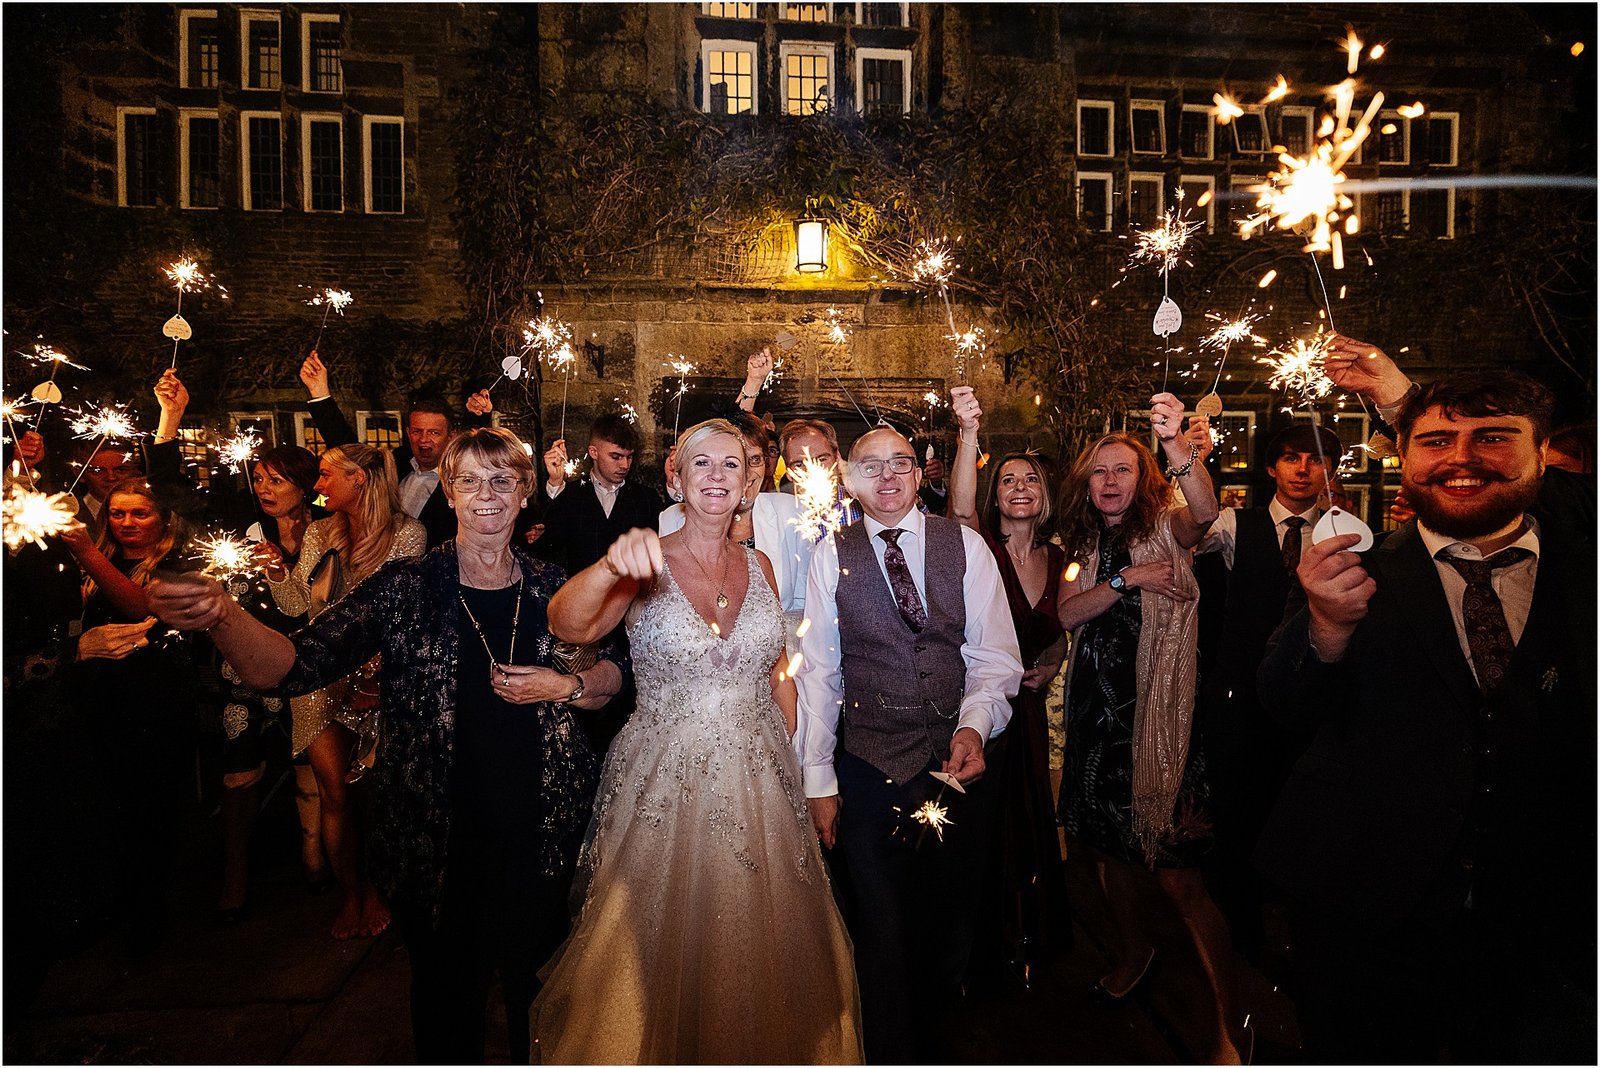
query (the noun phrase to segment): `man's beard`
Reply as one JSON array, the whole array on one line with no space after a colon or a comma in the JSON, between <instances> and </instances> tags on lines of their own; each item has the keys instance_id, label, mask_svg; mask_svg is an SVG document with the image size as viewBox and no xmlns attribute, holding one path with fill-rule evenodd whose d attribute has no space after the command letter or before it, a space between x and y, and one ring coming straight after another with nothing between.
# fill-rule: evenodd
<instances>
[{"instance_id":1,"label":"man's beard","mask_svg":"<svg viewBox=\"0 0 1600 1068\"><path fill-rule=\"evenodd\" d=\"M1515 482L1498 475L1479 472L1453 472L1448 476L1437 476L1427 484L1404 482L1407 500L1420 522L1438 533L1452 538L1463 539L1482 537L1503 529L1518 519L1537 500L1539 481L1537 477ZM1448 478L1468 476L1487 479L1488 484L1478 497L1470 500L1453 500L1443 493L1442 484Z\"/></svg>"}]
</instances>

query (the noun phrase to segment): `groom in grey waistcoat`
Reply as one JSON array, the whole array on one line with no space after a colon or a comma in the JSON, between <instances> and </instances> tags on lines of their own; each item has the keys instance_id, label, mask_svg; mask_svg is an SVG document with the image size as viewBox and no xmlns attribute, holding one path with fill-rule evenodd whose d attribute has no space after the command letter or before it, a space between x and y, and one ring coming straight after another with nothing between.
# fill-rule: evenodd
<instances>
[{"instance_id":1,"label":"groom in grey waistcoat","mask_svg":"<svg viewBox=\"0 0 1600 1068\"><path fill-rule=\"evenodd\" d=\"M797 745L810 812L833 869L841 907L855 944L867 1060L876 1064L928 1060L937 1031L926 1010L958 990L970 951L995 794L983 781L985 745L1005 728L1022 673L1018 645L997 566L978 534L916 508L920 474L910 442L890 428L878 428L858 439L851 451L846 486L862 506L863 520L830 536L813 556L808 579ZM934 827L913 817L927 801L946 808L949 824ZM951 775L963 785L965 794L933 778L933 772Z\"/></svg>"}]
</instances>

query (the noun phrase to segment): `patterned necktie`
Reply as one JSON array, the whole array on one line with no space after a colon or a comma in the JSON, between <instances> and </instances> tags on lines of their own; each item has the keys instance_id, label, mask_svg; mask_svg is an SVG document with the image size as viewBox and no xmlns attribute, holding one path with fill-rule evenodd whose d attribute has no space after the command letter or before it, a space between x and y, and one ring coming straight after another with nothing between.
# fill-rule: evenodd
<instances>
[{"instance_id":1,"label":"patterned necktie","mask_svg":"<svg viewBox=\"0 0 1600 1068\"><path fill-rule=\"evenodd\" d=\"M1283 563L1289 585L1289 592L1286 604L1286 614L1295 614L1306 602L1304 591L1297 574L1297 569L1301 558L1302 544L1300 529L1306 525L1306 520L1299 516L1291 516L1282 521L1286 531L1281 545Z\"/></svg>"},{"instance_id":2,"label":"patterned necktie","mask_svg":"<svg viewBox=\"0 0 1600 1068\"><path fill-rule=\"evenodd\" d=\"M1481 691L1487 693L1495 689L1503 680L1515 649L1502 604L1491 583L1493 570L1513 565L1534 555L1529 549L1510 547L1484 560L1473 560L1450 556L1442 549L1437 557L1456 569L1467 582L1462 604L1463 617L1472 663Z\"/></svg>"},{"instance_id":3,"label":"patterned necktie","mask_svg":"<svg viewBox=\"0 0 1600 1068\"><path fill-rule=\"evenodd\" d=\"M887 528L877 535L885 541L884 562L894 596L901 615L912 631L921 631L927 625L927 615L912 577L903 552L898 545L898 538L904 532L898 528Z\"/></svg>"}]
</instances>

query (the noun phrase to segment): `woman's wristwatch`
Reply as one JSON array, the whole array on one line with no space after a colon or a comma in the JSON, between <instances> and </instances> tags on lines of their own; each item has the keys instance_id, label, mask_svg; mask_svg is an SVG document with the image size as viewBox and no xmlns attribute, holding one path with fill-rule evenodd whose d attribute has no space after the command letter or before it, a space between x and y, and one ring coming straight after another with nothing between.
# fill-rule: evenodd
<instances>
[{"instance_id":1,"label":"woman's wristwatch","mask_svg":"<svg viewBox=\"0 0 1600 1068\"><path fill-rule=\"evenodd\" d=\"M1111 577L1108 581L1107 585L1116 593L1120 596L1124 596L1130 591L1124 576L1120 572Z\"/></svg>"},{"instance_id":2,"label":"woman's wristwatch","mask_svg":"<svg viewBox=\"0 0 1600 1068\"><path fill-rule=\"evenodd\" d=\"M570 704L582 698L586 690L586 683L581 674L577 674L573 676L575 685L572 691L563 699L561 703L566 704Z\"/></svg>"}]
</instances>

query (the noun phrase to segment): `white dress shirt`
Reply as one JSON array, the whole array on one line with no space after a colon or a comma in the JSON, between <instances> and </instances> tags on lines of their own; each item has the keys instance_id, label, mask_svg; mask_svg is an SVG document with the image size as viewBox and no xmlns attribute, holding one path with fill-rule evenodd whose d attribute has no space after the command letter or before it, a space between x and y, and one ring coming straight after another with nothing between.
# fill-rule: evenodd
<instances>
[{"instance_id":1,"label":"white dress shirt","mask_svg":"<svg viewBox=\"0 0 1600 1068\"><path fill-rule=\"evenodd\" d=\"M1537 521L1528 515L1526 528L1517 540L1502 548L1520 547L1529 550L1533 555L1515 564L1495 569L1491 574L1490 583L1501 603L1513 643L1519 643L1530 611L1537 576L1540 542ZM1463 655L1472 667L1472 661L1463 608L1467 581L1454 566L1437 558L1441 550L1450 556L1479 562L1486 557L1475 547L1431 530L1419 521L1418 532L1437 569Z\"/></svg>"},{"instance_id":2,"label":"white dress shirt","mask_svg":"<svg viewBox=\"0 0 1600 1068\"><path fill-rule=\"evenodd\" d=\"M1223 508L1195 552L1221 552L1228 570L1234 569L1237 532L1237 514L1240 509ZM1284 521L1297 514L1305 521L1300 530L1302 558L1311 544L1312 529L1323 513L1317 503L1302 513L1292 513L1274 495L1267 508L1275 529L1275 540L1281 549L1287 529Z\"/></svg>"},{"instance_id":3,"label":"white dress shirt","mask_svg":"<svg viewBox=\"0 0 1600 1068\"><path fill-rule=\"evenodd\" d=\"M805 601L808 626L799 641L803 659L798 675L799 713L795 740L807 797L831 796L838 792L834 763L839 715L844 700L837 604L839 565L834 535L827 536L812 554ZM990 550L975 531L961 527L966 566L963 584L966 618L962 655L966 670L965 687L955 731L970 726L986 741L1004 730L1012 714L1008 698L1017 694L1023 670L1018 642L998 567ZM905 532L898 541L919 594L925 602L926 517L914 507L896 525ZM887 527L866 515L862 519L885 585L890 585L884 562L885 542L877 535Z\"/></svg>"},{"instance_id":4,"label":"white dress shirt","mask_svg":"<svg viewBox=\"0 0 1600 1068\"><path fill-rule=\"evenodd\" d=\"M437 469L431 470L424 470L413 456L410 460L411 471L400 481L399 492L402 510L413 518L419 518L429 498L441 483Z\"/></svg>"},{"instance_id":5,"label":"white dress shirt","mask_svg":"<svg viewBox=\"0 0 1600 1068\"><path fill-rule=\"evenodd\" d=\"M597 498L606 517L610 517L623 484L610 485L592 476L589 480L593 487ZM548 498L554 500L562 493L571 480L566 480L559 484L546 482L545 491Z\"/></svg>"}]
</instances>

